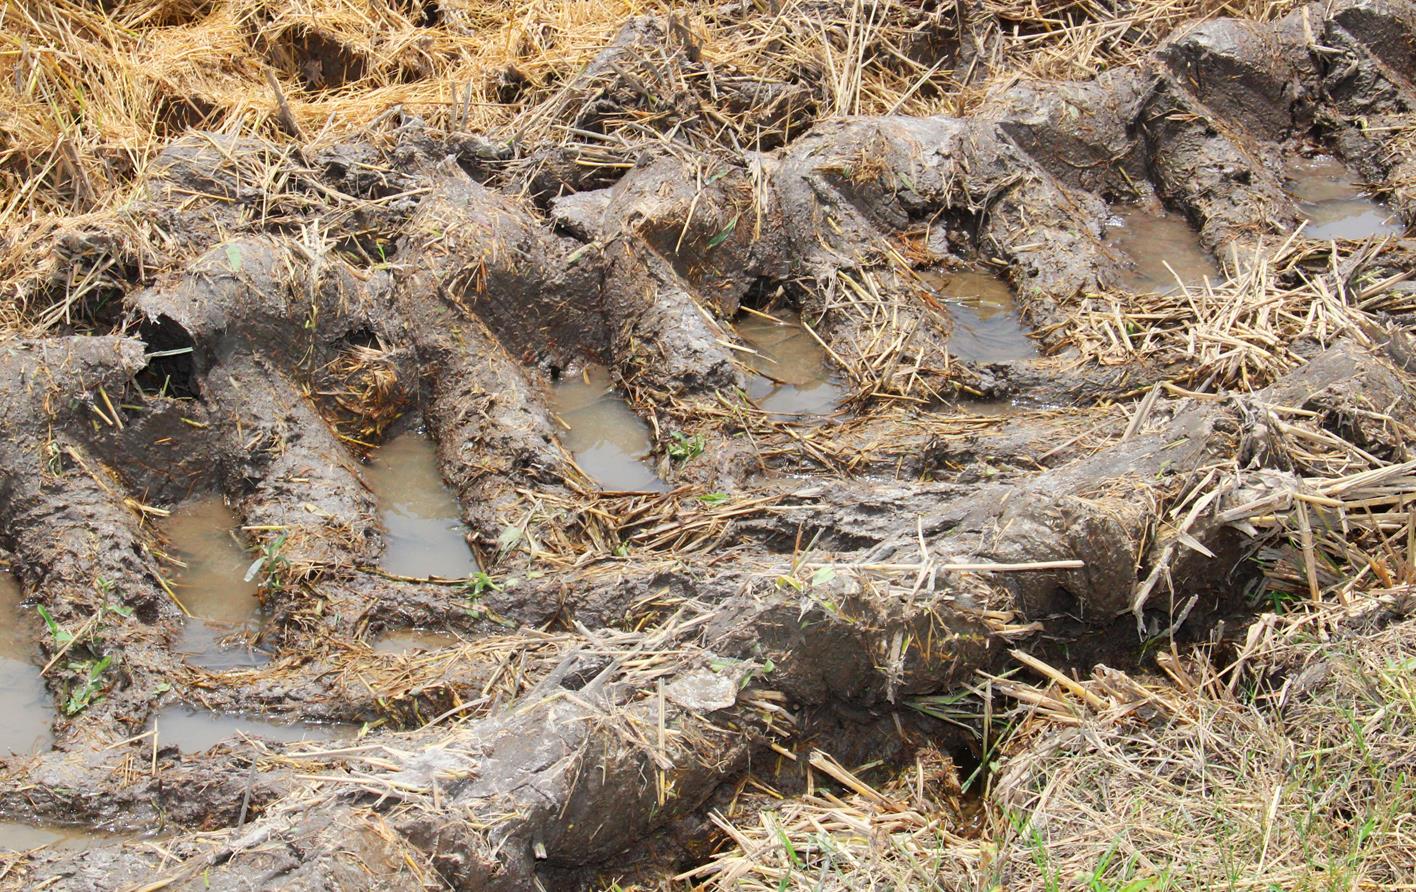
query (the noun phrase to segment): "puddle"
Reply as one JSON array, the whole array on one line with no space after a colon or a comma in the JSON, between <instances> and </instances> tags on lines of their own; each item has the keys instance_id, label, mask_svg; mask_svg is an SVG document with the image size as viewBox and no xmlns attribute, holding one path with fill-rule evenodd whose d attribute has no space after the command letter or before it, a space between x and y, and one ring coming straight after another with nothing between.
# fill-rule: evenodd
<instances>
[{"instance_id":1,"label":"puddle","mask_svg":"<svg viewBox=\"0 0 1416 892\"><path fill-rule=\"evenodd\" d=\"M224 742L240 742L242 735L274 742L323 741L343 740L353 738L359 729L353 725L307 723L283 723L252 716L214 713L175 703L160 710L149 726L158 729L158 746L175 745L184 753L200 753Z\"/></svg>"},{"instance_id":2,"label":"puddle","mask_svg":"<svg viewBox=\"0 0 1416 892\"><path fill-rule=\"evenodd\" d=\"M1178 290L1177 277L1188 287L1202 287L1206 278L1217 283L1221 278L1221 273L1213 260L1200 244L1198 236L1182 215L1173 213L1154 203L1144 205L1115 208L1115 218L1107 234L1108 241L1121 250L1135 264L1135 268L1123 271L1118 285L1124 290L1137 293L1151 292L1168 293Z\"/></svg>"},{"instance_id":3,"label":"puddle","mask_svg":"<svg viewBox=\"0 0 1416 892\"><path fill-rule=\"evenodd\" d=\"M84 828L49 825L45 826L34 826L17 822L0 821L0 852L20 852L42 847L58 851L82 851L99 846L135 838L130 835L105 833Z\"/></svg>"},{"instance_id":4,"label":"puddle","mask_svg":"<svg viewBox=\"0 0 1416 892\"><path fill-rule=\"evenodd\" d=\"M248 627L223 627L194 617L187 620L173 646L173 651L190 665L204 669L215 671L260 667L269 662L270 654L249 645L250 638L258 630L254 624Z\"/></svg>"},{"instance_id":5,"label":"puddle","mask_svg":"<svg viewBox=\"0 0 1416 892\"><path fill-rule=\"evenodd\" d=\"M10 573L0 573L0 617L4 618L0 632L0 708L10 717L0 724L0 754L25 755L47 750L53 743L51 726L54 716L54 705L41 676L39 637L42 627L21 604L23 598L20 586Z\"/></svg>"},{"instance_id":6,"label":"puddle","mask_svg":"<svg viewBox=\"0 0 1416 892\"><path fill-rule=\"evenodd\" d=\"M456 636L449 633L427 630L400 630L387 633L379 637L372 645L374 652L393 654L404 654L419 651L431 651L459 644L461 640Z\"/></svg>"},{"instance_id":7,"label":"puddle","mask_svg":"<svg viewBox=\"0 0 1416 892\"><path fill-rule=\"evenodd\" d=\"M1298 158L1290 161L1285 170L1285 183L1309 221L1303 233L1308 238L1321 240L1352 239L1404 234L1405 228L1394 211L1365 192L1347 167L1331 156L1320 155L1310 158Z\"/></svg>"},{"instance_id":8,"label":"puddle","mask_svg":"<svg viewBox=\"0 0 1416 892\"><path fill-rule=\"evenodd\" d=\"M257 594L258 582L244 579L254 557L237 538L240 521L220 496L210 496L186 502L159 524L169 544L169 555L185 564L171 569L174 591L193 616L186 620L174 650L193 665L214 670L261 665L267 659L266 655L240 643L240 639L254 637L262 620ZM223 639L235 639L231 644L223 644Z\"/></svg>"},{"instance_id":9,"label":"puddle","mask_svg":"<svg viewBox=\"0 0 1416 892\"><path fill-rule=\"evenodd\" d=\"M555 412L564 423L560 440L586 474L606 490L637 491L664 491L666 487L644 460L651 450L650 430L646 424L614 390L607 368L591 364L581 374L568 376L555 383L553 397Z\"/></svg>"},{"instance_id":10,"label":"puddle","mask_svg":"<svg viewBox=\"0 0 1416 892\"><path fill-rule=\"evenodd\" d=\"M759 355L744 354L747 364L759 374L748 381L748 395L763 409L780 417L822 416L832 413L847 395L824 349L806 329L797 311L784 308L772 310L773 320L745 310L735 324L736 333Z\"/></svg>"},{"instance_id":11,"label":"puddle","mask_svg":"<svg viewBox=\"0 0 1416 892\"><path fill-rule=\"evenodd\" d=\"M456 500L445 484L438 468L434 444L420 432L410 431L394 438L374 452L364 470L364 480L377 499L385 532L386 546L381 563L383 570L402 576L460 578L475 574L479 568L466 540L466 532Z\"/></svg>"},{"instance_id":12,"label":"puddle","mask_svg":"<svg viewBox=\"0 0 1416 892\"><path fill-rule=\"evenodd\" d=\"M947 309L955 324L948 343L950 352L959 359L975 362L1000 362L1036 358L1039 354L1035 342L1029 338L1018 314L1011 290L1002 280L990 274L977 271L926 271L918 273L926 284L948 301Z\"/></svg>"}]
</instances>

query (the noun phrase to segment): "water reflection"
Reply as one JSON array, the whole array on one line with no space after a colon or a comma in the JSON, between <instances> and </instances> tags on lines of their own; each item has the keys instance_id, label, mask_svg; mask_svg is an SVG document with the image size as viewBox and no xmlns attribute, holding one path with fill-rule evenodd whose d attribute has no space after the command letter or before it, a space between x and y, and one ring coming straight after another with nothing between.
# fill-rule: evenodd
<instances>
[{"instance_id":1,"label":"water reflection","mask_svg":"<svg viewBox=\"0 0 1416 892\"><path fill-rule=\"evenodd\" d=\"M627 403L614 389L608 370L598 365L589 365L580 374L566 376L555 384L553 398L556 413L564 425L561 435L562 443L589 477L606 490L631 491L662 491L667 488L645 461L651 450L649 427L630 408Z\"/></svg>"},{"instance_id":2,"label":"water reflection","mask_svg":"<svg viewBox=\"0 0 1416 892\"><path fill-rule=\"evenodd\" d=\"M468 543L456 500L441 478L433 443L420 432L410 431L394 438L374 452L365 468L364 479L376 498L385 532L385 549L381 562L383 568L393 574L417 577L435 576L453 578L465 577L476 573L478 568Z\"/></svg>"},{"instance_id":3,"label":"water reflection","mask_svg":"<svg viewBox=\"0 0 1416 892\"><path fill-rule=\"evenodd\" d=\"M805 327L798 312L787 308L778 308L769 315L745 309L735 324L737 335L757 352L746 357L747 364L758 374L748 380L748 395L763 409L784 418L828 415L838 407L846 395L840 379L820 344Z\"/></svg>"}]
</instances>

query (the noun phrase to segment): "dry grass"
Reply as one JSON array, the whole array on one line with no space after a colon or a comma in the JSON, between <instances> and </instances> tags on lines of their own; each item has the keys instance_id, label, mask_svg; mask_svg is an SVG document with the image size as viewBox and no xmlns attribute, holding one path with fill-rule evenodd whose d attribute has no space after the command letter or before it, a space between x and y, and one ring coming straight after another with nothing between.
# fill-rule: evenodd
<instances>
[{"instance_id":1,"label":"dry grass","mask_svg":"<svg viewBox=\"0 0 1416 892\"><path fill-rule=\"evenodd\" d=\"M980 837L964 837L952 773L929 774L922 766L878 790L865 785L803 797L735 826L717 817L731 843L709 863L679 878L678 888L743 889L1028 889L1149 890L1172 889L1406 889L1416 875L1416 842L1410 833L1416 806L1410 778L1416 762L1416 620L1391 621L1393 609L1408 611L1412 592L1407 588L1372 593L1352 608L1332 607L1270 620L1241 668L1218 671L1207 661L1160 658L1169 679L1142 679L1099 666L1089 681L1034 684L995 678L994 690L1016 701L1016 728L997 757Z\"/></svg>"},{"instance_id":2,"label":"dry grass","mask_svg":"<svg viewBox=\"0 0 1416 892\"><path fill-rule=\"evenodd\" d=\"M1411 823L1416 807L1408 777L1416 764L1416 700L1412 697L1416 651L1416 624L1406 620L1376 632L1358 618L1329 614L1285 622L1248 675L1218 673L1205 661L1163 660L1172 682L1142 682L1102 668L1085 687L1093 702L1089 707L1053 690L1028 689L1038 713L1026 723L994 784L1000 851L991 871L1006 888L1173 889L1211 888L1306 889L1398 888L1416 876ZM1366 615L1373 619L1385 609L1369 603Z\"/></svg>"},{"instance_id":3,"label":"dry grass","mask_svg":"<svg viewBox=\"0 0 1416 892\"><path fill-rule=\"evenodd\" d=\"M1282 16L1297 5L1291 0L1157 0L1141 3L1113 3L1094 0L984 0L983 9L996 20L1000 34L989 68L998 73L982 95L1020 80L1054 80L1087 79L1107 69L1131 63L1182 26L1220 16L1266 20Z\"/></svg>"},{"instance_id":4,"label":"dry grass","mask_svg":"<svg viewBox=\"0 0 1416 892\"><path fill-rule=\"evenodd\" d=\"M1234 258L1237 269L1228 280L1179 288L1167 294L1087 294L1074 298L1066 320L1038 334L1043 338L1059 337L1102 365L1144 362L1177 367L1175 382L1206 391L1232 388L1246 391L1261 387L1306 361L1299 351L1305 343L1325 347L1345 337L1367 344L1374 313L1409 315L1416 307L1412 295L1392 289L1408 275L1393 272L1385 243L1350 245L1340 251L1293 236L1276 246L1257 249L1251 257Z\"/></svg>"},{"instance_id":5,"label":"dry grass","mask_svg":"<svg viewBox=\"0 0 1416 892\"><path fill-rule=\"evenodd\" d=\"M821 789L782 802L779 808L761 810L750 825L736 826L716 812L711 819L732 841L734 845L707 863L674 878L717 889L774 892L863 888L936 890L969 888L976 878L981 846L950 831L965 819L959 781L952 760L933 749L919 752L914 768L889 785L875 788L819 750L808 757L812 770L820 773Z\"/></svg>"}]
</instances>

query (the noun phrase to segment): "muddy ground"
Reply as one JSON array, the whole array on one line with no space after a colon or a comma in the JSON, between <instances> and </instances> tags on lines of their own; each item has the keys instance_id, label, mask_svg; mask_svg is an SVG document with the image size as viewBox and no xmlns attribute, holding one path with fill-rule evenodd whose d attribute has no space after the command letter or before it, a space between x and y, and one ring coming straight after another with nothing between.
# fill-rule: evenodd
<instances>
[{"instance_id":1,"label":"muddy ground","mask_svg":"<svg viewBox=\"0 0 1416 892\"><path fill-rule=\"evenodd\" d=\"M500 147L405 116L392 138L301 151L217 133L187 132L167 146L122 217L160 235L138 249L118 226L76 227L56 281L117 264L132 275L58 333L0 342L0 541L30 613L42 606L53 625L32 630L53 707L52 744L4 760L0 812L7 820L113 834L8 858L1 881L10 888L602 889L618 877L665 878L702 862L721 841L707 818L754 778L788 793L808 782L798 755L826 749L844 764L906 765L926 745L972 760L969 735L904 706L909 697L957 692L1022 649L1066 670L1137 665L1156 641L1220 638L1253 611L1261 539L1239 509L1294 477L1290 440L1335 431L1368 455L1405 462L1415 416L1401 282L1414 246L1390 233L1381 251L1298 236L1278 276L1353 295L1353 323L1327 331L1275 322L1263 362L1198 356L1169 334L1140 349L1148 304L1132 275L1146 248L1118 249L1116 218L1135 205L1168 212L1216 280L1286 241L1307 215L1284 172L1294 158L1333 157L1374 189L1403 231L1416 205L1404 176L1416 160L1388 150L1380 129L1416 104L1416 5L1392 0L1303 5L1274 23L1218 19L1181 32L1140 61L1086 82L1021 84L973 117L825 117L807 130L773 127L800 84L730 82L778 139L727 154L668 139L619 166L581 166L547 148ZM188 625L160 517L170 508L220 496L240 523L260 607L245 643L264 655L252 665L204 669L176 646ZM426 433L478 570L452 576L387 570L391 534L365 464L382 443L413 429ZM646 431L648 486L629 492L604 489L567 442L554 394L593 365L601 369ZM645 59L691 74L700 63L669 20L634 18L566 91L581 131L662 103L637 73ZM749 313L798 312L818 345L840 406L803 417L768 412L748 395L761 376L736 325ZM960 316L930 276L967 270L1004 279L1036 355L960 358ZM331 739L283 742L237 737L188 752L150 732L151 717L172 706L345 728ZM378 651L381 637L410 629L448 634L427 650ZM1114 352L1092 339L1115 307Z\"/></svg>"}]
</instances>

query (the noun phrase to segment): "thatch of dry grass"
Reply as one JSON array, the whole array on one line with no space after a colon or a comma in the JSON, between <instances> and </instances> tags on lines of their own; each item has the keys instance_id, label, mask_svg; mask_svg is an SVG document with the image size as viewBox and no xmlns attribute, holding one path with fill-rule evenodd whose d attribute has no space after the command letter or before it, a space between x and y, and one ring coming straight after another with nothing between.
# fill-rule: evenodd
<instances>
[{"instance_id":1,"label":"thatch of dry grass","mask_svg":"<svg viewBox=\"0 0 1416 892\"><path fill-rule=\"evenodd\" d=\"M1163 661L1172 683L1144 683L1100 668L1087 687L1097 704L1089 709L1054 691L1035 700L1050 716L1032 721L994 782L1003 840L993 874L1009 888L1191 889L1208 888L1306 889L1407 888L1416 872L1411 825L1416 806L1409 778L1416 763L1413 669L1416 665L1416 623L1406 620L1376 632L1360 617L1330 616L1286 622L1265 648L1259 674L1222 676L1205 662ZM1365 607L1369 618L1386 609L1370 602Z\"/></svg>"},{"instance_id":2,"label":"thatch of dry grass","mask_svg":"<svg viewBox=\"0 0 1416 892\"><path fill-rule=\"evenodd\" d=\"M1197 285L1182 285L1167 293L1141 294L1103 293L1081 294L1068 301L1065 321L1038 333L1044 339L1056 333L1087 358L1104 365L1143 362L1174 366L1182 371L1171 382L1207 391L1230 388L1246 391L1267 385L1279 375L1303 364L1302 344L1326 347L1345 337L1370 344L1369 330L1377 314L1409 315L1416 307L1411 294L1393 288L1410 275L1394 269L1384 242L1350 245L1342 249L1301 239L1301 231L1273 246L1259 246L1248 256L1232 258L1236 270L1225 280Z\"/></svg>"},{"instance_id":3,"label":"thatch of dry grass","mask_svg":"<svg viewBox=\"0 0 1416 892\"><path fill-rule=\"evenodd\" d=\"M676 888L763 890L852 889L1385 889L1410 888L1416 867L1411 829L1416 803L1410 780L1416 761L1416 621L1405 619L1383 627L1393 607L1410 608L1411 589L1379 592L1350 608L1334 608L1271 622L1245 671L1218 672L1207 661L1161 657L1169 679L1142 679L1099 666L1090 681L1034 684L997 679L993 689L1018 701L1019 725L996 759L982 835L960 836L956 780L917 770L877 789L840 770L840 793L818 792L734 824L717 817L731 843L710 862L677 878Z\"/></svg>"}]
</instances>

